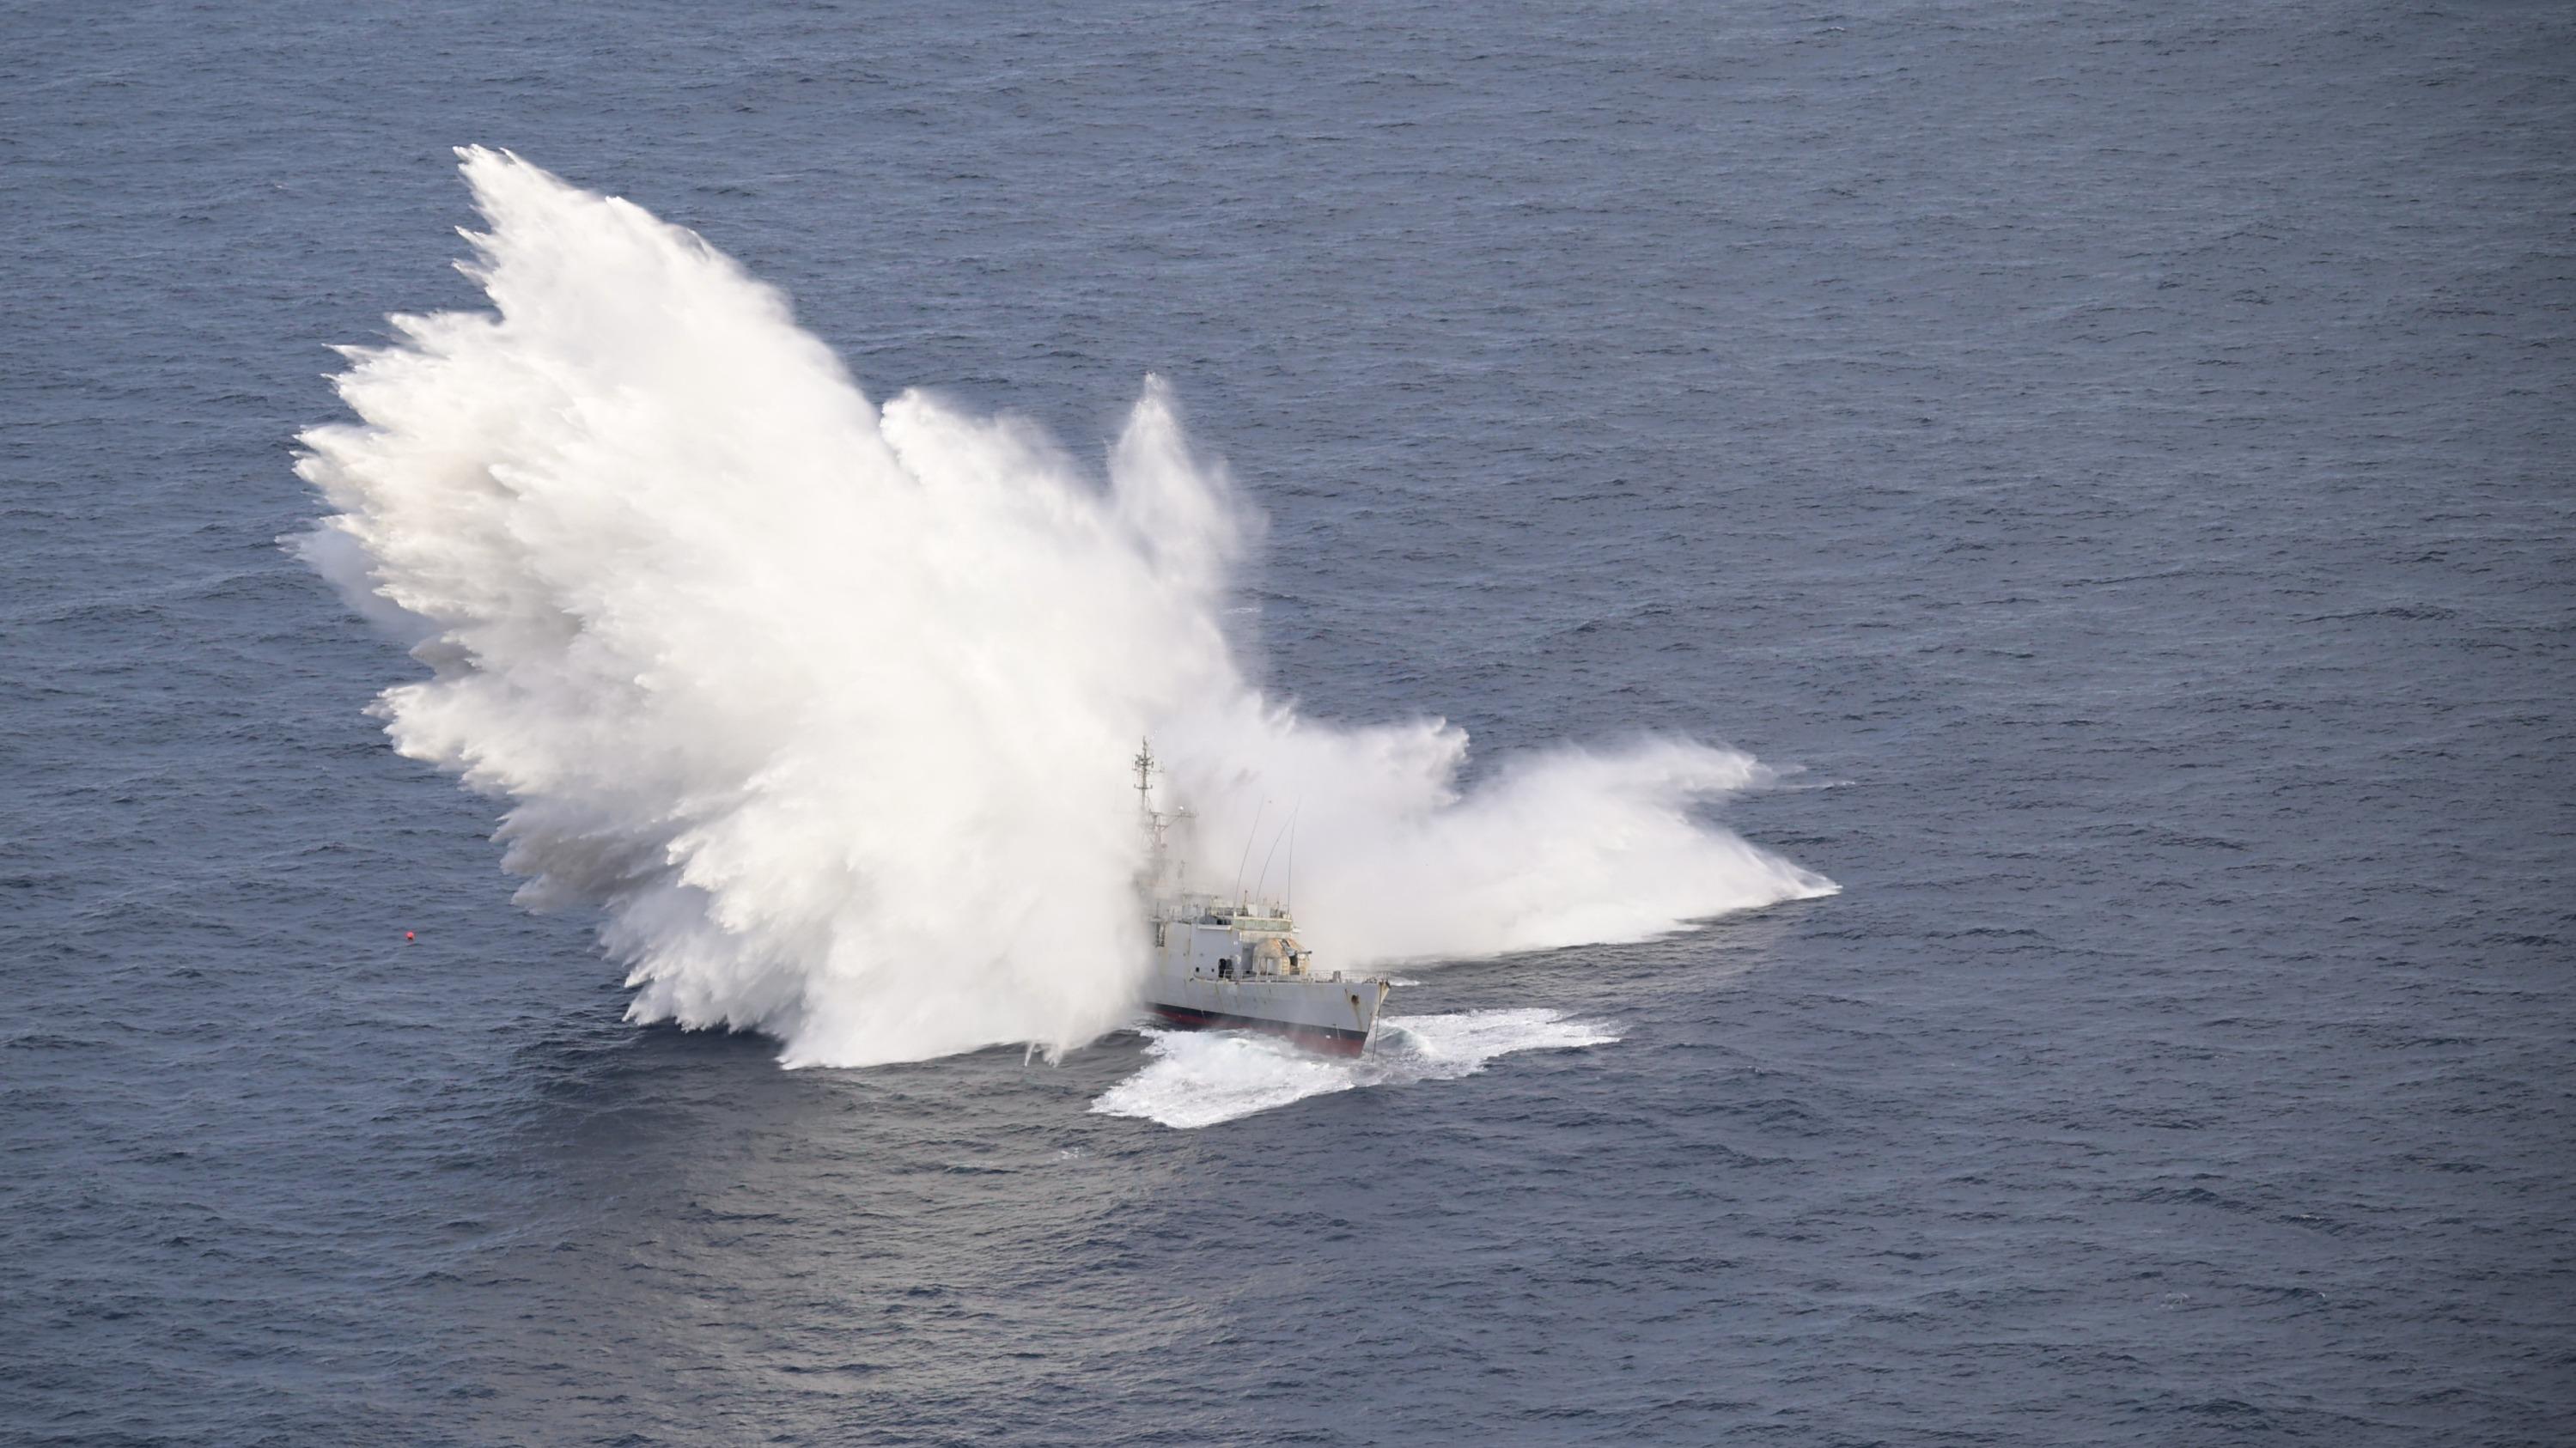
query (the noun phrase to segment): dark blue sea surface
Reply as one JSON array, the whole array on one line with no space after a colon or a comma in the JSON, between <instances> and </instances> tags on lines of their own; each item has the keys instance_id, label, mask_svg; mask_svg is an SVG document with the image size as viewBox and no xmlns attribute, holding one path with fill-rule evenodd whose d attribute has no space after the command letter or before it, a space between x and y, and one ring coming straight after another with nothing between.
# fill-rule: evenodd
<instances>
[{"instance_id":1,"label":"dark blue sea surface","mask_svg":"<svg viewBox=\"0 0 2576 1448\"><path fill-rule=\"evenodd\" d=\"M974 8L253 4L0 7L0 985L0 1442L37 1444L2538 1443L2576 1440L2576 760L2576 18L2559 5L2286 3ZM514 908L485 801L393 753L363 707L416 667L276 545L323 509L288 469L295 432L339 417L325 344L380 340L385 313L467 305L453 145L491 143L697 230L785 292L877 398L909 385L1032 417L1089 454L1155 371L1270 521L1244 623L1267 681L1323 717L1456 719L1479 755L1650 730L1724 740L1799 774L1728 806L1726 824L1844 888L1673 938L1424 970L1402 1010L1550 1009L1615 1027L1615 1043L1499 1056L1477 1075L1327 1094L1193 1131L1090 1111L1150 1050L1122 1033L1049 1066L1008 1050L870 1071L781 1071L773 1041L636 1026L586 919Z\"/></svg>"}]
</instances>

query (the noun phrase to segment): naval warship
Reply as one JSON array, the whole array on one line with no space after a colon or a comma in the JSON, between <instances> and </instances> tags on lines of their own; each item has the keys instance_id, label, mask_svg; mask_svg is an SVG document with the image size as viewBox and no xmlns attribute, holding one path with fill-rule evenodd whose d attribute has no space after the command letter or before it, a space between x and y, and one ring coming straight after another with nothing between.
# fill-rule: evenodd
<instances>
[{"instance_id":1,"label":"naval warship","mask_svg":"<svg viewBox=\"0 0 2576 1448\"><path fill-rule=\"evenodd\" d=\"M1226 897L1186 890L1170 859L1167 835L1177 815L1155 809L1151 785L1158 767L1147 741L1133 761L1150 858L1140 891L1146 905L1153 957L1144 990L1146 1007L1165 1023L1190 1028L1245 1029L1278 1035L1314 1050L1353 1057L1364 1051L1393 984L1386 979L1319 971L1297 937L1286 901L1239 893Z\"/></svg>"}]
</instances>

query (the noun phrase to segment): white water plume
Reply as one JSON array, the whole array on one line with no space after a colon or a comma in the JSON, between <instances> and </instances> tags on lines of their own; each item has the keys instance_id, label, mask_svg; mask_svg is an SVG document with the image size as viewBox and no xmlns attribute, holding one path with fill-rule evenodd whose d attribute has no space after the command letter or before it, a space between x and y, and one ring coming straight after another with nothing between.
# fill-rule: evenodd
<instances>
[{"instance_id":1,"label":"white water plume","mask_svg":"<svg viewBox=\"0 0 2576 1448\"><path fill-rule=\"evenodd\" d=\"M1212 839L1296 804L1295 891L1305 935L1337 965L1646 936L1713 913L1831 890L1829 883L1692 819L1691 804L1760 777L1749 757L1678 741L1529 758L1462 797L1463 733L1435 720L1351 731L1315 724L1247 684L1221 625L1225 585L1253 531L1222 470L1191 454L1166 387L1151 378L1108 456L1105 487L1026 423L962 415L914 392L875 408L779 298L697 237L622 200L582 192L504 152L459 152L486 229L467 235L491 312L396 317L392 346L348 349L338 391L361 422L311 429L298 468L334 509L297 549L427 665L429 678L387 689L376 705L397 748L509 803L500 833L525 903L603 906L603 945L629 970L633 1019L758 1029L780 1038L786 1065L866 1065L1023 1041L1060 1053L1128 1020L1146 955L1132 884L1142 860L1127 759L1150 732Z\"/></svg>"}]
</instances>

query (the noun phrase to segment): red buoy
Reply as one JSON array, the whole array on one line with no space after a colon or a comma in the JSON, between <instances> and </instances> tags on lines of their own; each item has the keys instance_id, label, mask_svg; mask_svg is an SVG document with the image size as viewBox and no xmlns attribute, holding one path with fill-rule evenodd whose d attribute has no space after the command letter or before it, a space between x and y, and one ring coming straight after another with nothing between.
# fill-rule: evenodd
<instances>
[{"instance_id":1,"label":"red buoy","mask_svg":"<svg viewBox=\"0 0 2576 1448\"><path fill-rule=\"evenodd\" d=\"M405 938L407 942L415 940L414 932L406 930L405 934Z\"/></svg>"}]
</instances>

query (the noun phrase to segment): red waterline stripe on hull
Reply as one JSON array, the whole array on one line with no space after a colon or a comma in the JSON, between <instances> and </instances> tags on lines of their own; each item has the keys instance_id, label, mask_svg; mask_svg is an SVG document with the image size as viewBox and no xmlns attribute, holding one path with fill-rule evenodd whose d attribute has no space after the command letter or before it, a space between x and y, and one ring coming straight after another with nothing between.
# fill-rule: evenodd
<instances>
[{"instance_id":1,"label":"red waterline stripe on hull","mask_svg":"<svg viewBox=\"0 0 2576 1448\"><path fill-rule=\"evenodd\" d=\"M1219 1029L1247 1029L1282 1036L1315 1050L1335 1055L1356 1056L1361 1054L1367 1039L1366 1033L1349 1029L1284 1022L1156 1004L1149 1008L1168 1023L1188 1028Z\"/></svg>"}]
</instances>

